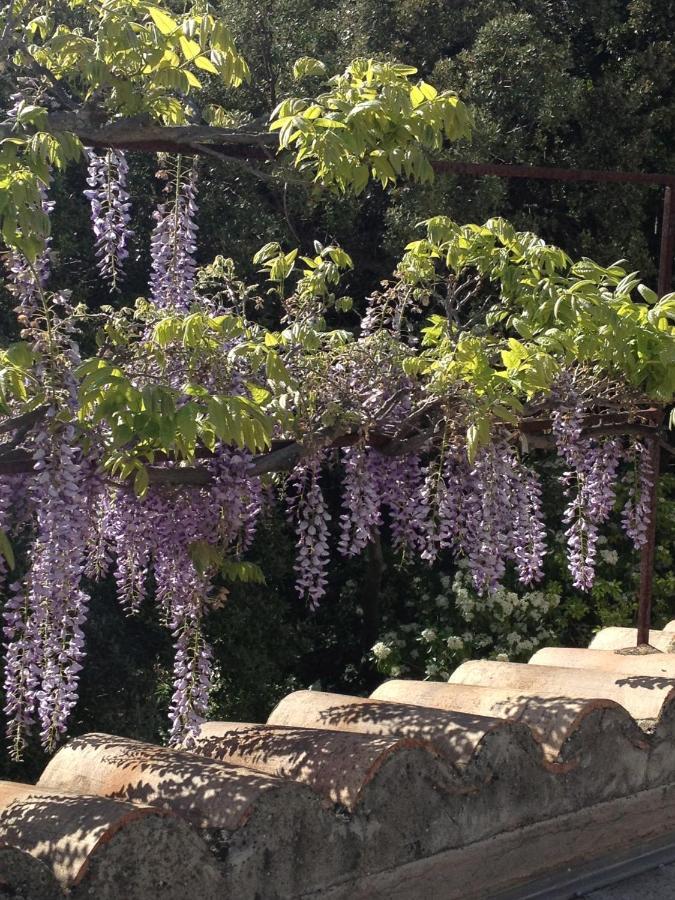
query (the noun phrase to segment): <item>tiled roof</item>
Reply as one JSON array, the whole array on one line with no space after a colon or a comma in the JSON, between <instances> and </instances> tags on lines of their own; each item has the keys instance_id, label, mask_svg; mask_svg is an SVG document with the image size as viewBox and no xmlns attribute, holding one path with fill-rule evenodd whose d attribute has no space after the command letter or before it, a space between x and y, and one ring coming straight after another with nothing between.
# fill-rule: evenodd
<instances>
[{"instance_id":1,"label":"tiled roof","mask_svg":"<svg viewBox=\"0 0 675 900\"><path fill-rule=\"evenodd\" d=\"M273 709L267 724L213 722L204 724L193 752L176 751L114 736L93 733L71 740L50 761L36 786L0 781L0 896L50 900L63 895L100 900L227 900L280 900L284 898L476 898L599 852L675 827L675 654L619 652L635 641L635 630L611 628L597 634L590 649L546 648L525 664L473 660L460 666L446 683L395 680L384 683L368 699L308 690L289 694ZM675 622L652 635L653 645L670 651ZM517 839L529 850L506 868L496 861L516 852ZM466 883L449 882L448 873L463 873ZM634 826L630 837L622 824L628 815Z\"/></svg>"}]
</instances>

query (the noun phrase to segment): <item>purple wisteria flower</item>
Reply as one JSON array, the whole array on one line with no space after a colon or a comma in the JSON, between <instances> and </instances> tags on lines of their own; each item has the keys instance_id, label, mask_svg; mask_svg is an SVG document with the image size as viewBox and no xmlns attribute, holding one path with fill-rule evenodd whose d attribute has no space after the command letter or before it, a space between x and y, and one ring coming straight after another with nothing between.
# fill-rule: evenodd
<instances>
[{"instance_id":1,"label":"purple wisteria flower","mask_svg":"<svg viewBox=\"0 0 675 900\"><path fill-rule=\"evenodd\" d=\"M422 553L429 548L429 519L430 511L424 489L426 472L417 453L406 456L390 457L374 451L373 459L378 473L381 502L388 510L393 544L400 550Z\"/></svg>"},{"instance_id":2,"label":"purple wisteria flower","mask_svg":"<svg viewBox=\"0 0 675 900\"><path fill-rule=\"evenodd\" d=\"M507 544L508 517L507 512L510 507L510 482L508 476L509 463L499 451L491 444L478 451L471 474L473 502L466 505L467 515L465 542L465 551L474 583L479 594L495 590L501 585L505 570L505 551Z\"/></svg>"},{"instance_id":3,"label":"purple wisteria flower","mask_svg":"<svg viewBox=\"0 0 675 900\"><path fill-rule=\"evenodd\" d=\"M209 488L187 489L152 487L145 498L140 499L128 488L105 492L99 500L103 516L102 535L89 547L88 572L105 571L113 556L118 599L128 613L136 613L147 595L148 577L152 570L156 584L155 601L174 639L174 690L170 706L171 743L191 746L195 734L206 713L211 683L212 651L204 633L204 616L208 608L213 571L197 568L191 549L201 542L219 548L227 556L243 552L251 544L262 506L263 492L259 477L250 475L251 456L248 451L222 446L209 466L214 478Z\"/></svg>"},{"instance_id":4,"label":"purple wisteria flower","mask_svg":"<svg viewBox=\"0 0 675 900\"><path fill-rule=\"evenodd\" d=\"M175 641L174 673L174 689L169 710L171 725L170 739L172 744L192 749L197 731L207 715L212 678L212 648L205 639L202 628L202 612L199 604L188 603L180 609L176 609L171 625ZM199 594L200 586L195 584L193 597Z\"/></svg>"},{"instance_id":5,"label":"purple wisteria flower","mask_svg":"<svg viewBox=\"0 0 675 900\"><path fill-rule=\"evenodd\" d=\"M329 557L328 536L328 523L331 518L328 512L319 481L320 459L316 457L296 467L290 479L291 489L288 499L289 511L295 520L298 537L295 565L297 591L301 598L307 598L311 609L315 609L325 593L327 581L326 571Z\"/></svg>"},{"instance_id":6,"label":"purple wisteria flower","mask_svg":"<svg viewBox=\"0 0 675 900\"><path fill-rule=\"evenodd\" d=\"M540 483L537 474L519 461L513 448L500 441L480 449L473 465L469 464L464 448L452 448L447 452L435 485L437 500L435 543L439 549L447 548L466 557L470 574L478 592L483 594L500 587L509 559L515 563L519 580L527 586L543 577L543 560L546 550Z\"/></svg>"},{"instance_id":7,"label":"purple wisteria flower","mask_svg":"<svg viewBox=\"0 0 675 900\"><path fill-rule=\"evenodd\" d=\"M114 575L118 600L125 611L130 614L138 611L147 594L147 584L150 556L149 533L156 534L156 539L161 539L161 534L156 533L160 525L158 518L163 513L161 503L151 498L144 503L129 489L122 489L103 501L103 518L100 539L94 547L88 561L88 572L95 573L96 569L106 572L114 547L115 561Z\"/></svg>"},{"instance_id":8,"label":"purple wisteria flower","mask_svg":"<svg viewBox=\"0 0 675 900\"><path fill-rule=\"evenodd\" d=\"M125 154L121 151L110 149L100 156L94 150L87 150L89 161L87 183L90 187L83 192L91 204L91 216L95 240L97 267L104 279L109 281L112 288L116 288L123 275L123 264L129 255L128 245L134 233L129 229L131 203L127 188L128 165Z\"/></svg>"},{"instance_id":9,"label":"purple wisteria flower","mask_svg":"<svg viewBox=\"0 0 675 900\"><path fill-rule=\"evenodd\" d=\"M543 564L546 553L546 529L543 515L541 482L537 473L517 460L513 454L512 495L509 552L516 565L519 581L527 587L540 581L544 575Z\"/></svg>"},{"instance_id":10,"label":"purple wisteria flower","mask_svg":"<svg viewBox=\"0 0 675 900\"><path fill-rule=\"evenodd\" d=\"M624 530L633 542L635 548L639 550L646 544L650 513L650 496L654 481L654 470L649 449L645 443L634 439L630 448L629 455L632 465L626 477L629 487L628 498L622 511L621 517Z\"/></svg>"},{"instance_id":11,"label":"purple wisteria flower","mask_svg":"<svg viewBox=\"0 0 675 900\"><path fill-rule=\"evenodd\" d=\"M259 478L250 474L252 456L248 450L233 448L221 448L211 466L214 476L210 491L209 507L215 516L212 533L218 536L220 544L237 554L244 552L251 544L254 538L258 520L263 506L263 489Z\"/></svg>"},{"instance_id":12,"label":"purple wisteria flower","mask_svg":"<svg viewBox=\"0 0 675 900\"><path fill-rule=\"evenodd\" d=\"M372 452L362 447L351 447L343 451L344 476L342 502L344 511L340 518L340 535L338 550L343 556L352 557L358 555L370 542L381 521L378 462Z\"/></svg>"},{"instance_id":13,"label":"purple wisteria flower","mask_svg":"<svg viewBox=\"0 0 675 900\"><path fill-rule=\"evenodd\" d=\"M84 655L83 626L86 620L89 598L80 585L84 567L87 526L83 468L79 450L73 447L74 431L72 426L56 426L53 411L48 425L36 435L33 454L35 474L31 484L36 513L36 536L30 551L30 565L25 581L13 583L11 597L5 608L3 630L6 648L5 692L8 733L14 754L19 755L24 744L26 728L37 720L43 745L51 750L65 731L70 714L77 701L78 681Z\"/></svg>"},{"instance_id":14,"label":"purple wisteria flower","mask_svg":"<svg viewBox=\"0 0 675 900\"><path fill-rule=\"evenodd\" d=\"M160 204L152 215L155 223L151 238L152 273L150 280L151 299L159 307L187 311L193 300L196 271L197 266L195 262L197 226L195 220L197 212L197 171L194 164L185 177L178 173L178 184L173 201Z\"/></svg>"},{"instance_id":15,"label":"purple wisteria flower","mask_svg":"<svg viewBox=\"0 0 675 900\"><path fill-rule=\"evenodd\" d=\"M8 540L12 525L13 513L12 509L14 496L13 476L0 476L0 477L0 531L4 533ZM2 553L0 553L0 586L4 582L9 570L6 559Z\"/></svg>"},{"instance_id":16,"label":"purple wisteria flower","mask_svg":"<svg viewBox=\"0 0 675 900\"><path fill-rule=\"evenodd\" d=\"M582 435L582 409L577 405L570 407L560 407L552 413L553 430L559 454L568 466L561 479L567 487L570 500L563 517L567 528L568 563L575 587L587 591L594 584L598 536L598 525L606 520L614 506L616 474L621 457L621 445L618 439L610 439L603 442L597 442Z\"/></svg>"}]
</instances>

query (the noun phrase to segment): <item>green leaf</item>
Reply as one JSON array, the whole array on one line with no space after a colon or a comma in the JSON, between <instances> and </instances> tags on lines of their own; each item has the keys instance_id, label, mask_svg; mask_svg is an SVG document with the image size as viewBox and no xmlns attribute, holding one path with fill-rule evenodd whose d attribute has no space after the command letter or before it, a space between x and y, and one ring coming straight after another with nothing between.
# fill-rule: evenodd
<instances>
[{"instance_id":1,"label":"green leaf","mask_svg":"<svg viewBox=\"0 0 675 900\"><path fill-rule=\"evenodd\" d=\"M15 569L15 559L12 546L4 530L0 529L0 553L5 559L10 570Z\"/></svg>"},{"instance_id":2,"label":"green leaf","mask_svg":"<svg viewBox=\"0 0 675 900\"><path fill-rule=\"evenodd\" d=\"M144 497L147 493L149 485L149 476L147 468L142 465L138 466L134 480L134 491L138 497Z\"/></svg>"},{"instance_id":3,"label":"green leaf","mask_svg":"<svg viewBox=\"0 0 675 900\"><path fill-rule=\"evenodd\" d=\"M173 19L163 10L157 7L149 6L147 11L160 32L165 35L171 34L179 28L178 23Z\"/></svg>"},{"instance_id":4,"label":"green leaf","mask_svg":"<svg viewBox=\"0 0 675 900\"><path fill-rule=\"evenodd\" d=\"M199 44L193 40L188 39L185 35L180 35L179 39L179 43L184 56L188 62L194 60L201 52ZM214 66L214 70L217 71Z\"/></svg>"},{"instance_id":5,"label":"green leaf","mask_svg":"<svg viewBox=\"0 0 675 900\"><path fill-rule=\"evenodd\" d=\"M205 56L201 55L194 59L194 65L198 68L212 74L217 74L220 72L213 63ZM213 125L222 125L226 123L216 121L217 116L211 119Z\"/></svg>"},{"instance_id":6,"label":"green leaf","mask_svg":"<svg viewBox=\"0 0 675 900\"><path fill-rule=\"evenodd\" d=\"M277 353L269 349L266 359L266 374L270 381L275 382L279 382L283 384L292 384L293 380L288 370Z\"/></svg>"},{"instance_id":7,"label":"green leaf","mask_svg":"<svg viewBox=\"0 0 675 900\"><path fill-rule=\"evenodd\" d=\"M189 448L193 447L197 439L198 429L197 414L199 407L194 403L190 402L178 409L176 413L176 430Z\"/></svg>"},{"instance_id":8,"label":"green leaf","mask_svg":"<svg viewBox=\"0 0 675 900\"><path fill-rule=\"evenodd\" d=\"M265 584L266 582L264 574L260 567L254 563L229 559L222 561L221 570L222 577L231 582Z\"/></svg>"},{"instance_id":9,"label":"green leaf","mask_svg":"<svg viewBox=\"0 0 675 900\"><path fill-rule=\"evenodd\" d=\"M211 397L207 403L208 419L215 433L220 440L226 442L231 441L233 436L233 431L231 418L228 411L219 398L215 397Z\"/></svg>"},{"instance_id":10,"label":"green leaf","mask_svg":"<svg viewBox=\"0 0 675 900\"><path fill-rule=\"evenodd\" d=\"M217 547L203 540L199 540L191 543L189 546L189 553L197 571L203 574L222 564L222 551Z\"/></svg>"},{"instance_id":11,"label":"green leaf","mask_svg":"<svg viewBox=\"0 0 675 900\"><path fill-rule=\"evenodd\" d=\"M8 362L17 367L25 370L31 367L35 359L34 354L27 343L19 342L10 345L5 353L5 357Z\"/></svg>"},{"instance_id":12,"label":"green leaf","mask_svg":"<svg viewBox=\"0 0 675 900\"><path fill-rule=\"evenodd\" d=\"M263 405L269 400L272 395L270 391L256 384L249 382L246 385L254 402L258 405Z\"/></svg>"},{"instance_id":13,"label":"green leaf","mask_svg":"<svg viewBox=\"0 0 675 900\"><path fill-rule=\"evenodd\" d=\"M654 291L643 284L639 284L637 288L638 292L647 303L651 305L655 304L659 300L658 295Z\"/></svg>"},{"instance_id":14,"label":"green leaf","mask_svg":"<svg viewBox=\"0 0 675 900\"><path fill-rule=\"evenodd\" d=\"M311 76L323 76L326 72L326 67L320 60L310 57L301 57L293 64L293 76L295 80L300 80L303 78Z\"/></svg>"}]
</instances>

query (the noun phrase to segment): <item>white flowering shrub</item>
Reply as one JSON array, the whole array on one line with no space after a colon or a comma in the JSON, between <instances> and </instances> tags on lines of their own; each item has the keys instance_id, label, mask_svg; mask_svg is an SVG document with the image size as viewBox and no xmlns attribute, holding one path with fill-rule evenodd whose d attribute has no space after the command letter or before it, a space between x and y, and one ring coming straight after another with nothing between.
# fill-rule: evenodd
<instances>
[{"instance_id":1,"label":"white flowering shrub","mask_svg":"<svg viewBox=\"0 0 675 900\"><path fill-rule=\"evenodd\" d=\"M417 619L384 633L370 651L380 673L393 677L403 676L433 679L447 679L451 671L464 660L476 657L515 660L526 659L540 646L554 639L553 612L560 603L560 590L556 584L541 590L520 591L500 589L483 597L477 595L465 566L461 564L453 579L446 575L440 575L438 593L429 593L429 579L414 578L413 586L421 591L409 604L415 607Z\"/></svg>"}]
</instances>

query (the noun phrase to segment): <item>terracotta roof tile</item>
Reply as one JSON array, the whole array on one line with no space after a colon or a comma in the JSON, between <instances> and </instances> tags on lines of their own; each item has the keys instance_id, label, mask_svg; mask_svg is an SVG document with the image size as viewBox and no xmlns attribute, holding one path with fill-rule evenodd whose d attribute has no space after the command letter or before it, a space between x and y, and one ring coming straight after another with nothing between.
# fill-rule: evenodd
<instances>
[{"instance_id":1,"label":"terracotta roof tile","mask_svg":"<svg viewBox=\"0 0 675 900\"><path fill-rule=\"evenodd\" d=\"M429 742L409 738L383 737L320 729L223 722L209 722L202 725L194 752L210 758L307 784L321 796L353 812L364 790L383 768L396 768L398 773L415 758L419 768L421 754L437 755Z\"/></svg>"},{"instance_id":2,"label":"terracotta roof tile","mask_svg":"<svg viewBox=\"0 0 675 900\"><path fill-rule=\"evenodd\" d=\"M594 637L589 645L589 649L604 650L615 650L635 647L637 640L637 629L624 627L612 626L601 629ZM649 644L662 652L673 652L675 648L675 633L667 631L651 630L649 634Z\"/></svg>"},{"instance_id":3,"label":"terracotta roof tile","mask_svg":"<svg viewBox=\"0 0 675 900\"><path fill-rule=\"evenodd\" d=\"M615 674L622 674L631 678L618 679L622 683L627 683L633 688L645 688L649 690L660 687L675 688L675 654L657 653L641 655L632 655L593 649L552 647L542 649L533 655L527 665L558 666L577 669L597 670Z\"/></svg>"},{"instance_id":4,"label":"terracotta roof tile","mask_svg":"<svg viewBox=\"0 0 675 900\"><path fill-rule=\"evenodd\" d=\"M220 873L211 858L207 847L187 825L152 808L84 794L55 792L29 785L0 781L0 840L29 853L46 864L61 886L68 889L70 898L107 898L115 895L127 877L129 883L124 900L145 900L155 892L168 900L181 900L186 897L190 885L199 890L202 898L215 897L222 884ZM187 867L196 870L187 878Z\"/></svg>"},{"instance_id":5,"label":"terracotta roof tile","mask_svg":"<svg viewBox=\"0 0 675 900\"><path fill-rule=\"evenodd\" d=\"M387 701L403 702L436 709L484 715L507 719L528 725L542 744L549 760L557 760L564 743L586 718L601 709L611 708L626 712L612 700L562 697L558 694L538 691L533 694L524 695L518 691L505 688L462 684L405 680L392 680L386 682L371 694L371 698Z\"/></svg>"},{"instance_id":6,"label":"terracotta roof tile","mask_svg":"<svg viewBox=\"0 0 675 900\"><path fill-rule=\"evenodd\" d=\"M319 872L334 877L345 863L340 852L331 853L340 842L348 853L348 843L333 815L327 812L314 792L304 785L287 781L243 767L230 765L189 753L104 734L90 734L72 740L57 753L47 766L38 785L60 790L75 789L78 784L88 792L154 806L167 810L191 823L210 844L218 857L227 863L225 875L229 882L244 882L254 886L253 893L261 888L261 881L272 879L290 889L298 876L310 885ZM286 834L304 833L304 865L280 852L272 855L261 868L262 852L270 853L272 836L283 844Z\"/></svg>"},{"instance_id":7,"label":"terracotta roof tile","mask_svg":"<svg viewBox=\"0 0 675 900\"><path fill-rule=\"evenodd\" d=\"M636 720L657 719L665 702L670 700L674 690L675 680L659 677L635 678L616 671L606 671L596 668L584 670L558 665L512 663L489 660L471 660L460 665L450 677L451 683L480 685L503 688L519 692L523 697L552 694L569 699L580 698L612 700L624 707ZM603 656L605 651L596 651Z\"/></svg>"},{"instance_id":8,"label":"terracotta roof tile","mask_svg":"<svg viewBox=\"0 0 675 900\"><path fill-rule=\"evenodd\" d=\"M200 758L188 753L115 736L93 733L72 740L58 751L46 767L38 783L38 787L56 791L82 790L87 793L155 806L172 812L186 819L198 828L215 828L235 831L247 822L256 806L268 795L279 791L289 793L289 787L282 781L254 771Z\"/></svg>"},{"instance_id":9,"label":"terracotta roof tile","mask_svg":"<svg viewBox=\"0 0 675 900\"><path fill-rule=\"evenodd\" d=\"M286 696L271 713L267 724L274 725L297 726L367 734L393 736L427 741L447 760L460 769L468 764L484 738L493 731L508 731L515 736L521 727L496 718L458 712L449 713L408 704L387 703L373 699L315 691L298 691ZM521 734L527 734L527 728Z\"/></svg>"},{"instance_id":10,"label":"terracotta roof tile","mask_svg":"<svg viewBox=\"0 0 675 900\"><path fill-rule=\"evenodd\" d=\"M388 681L367 698L310 691L294 692L280 702L265 725L218 722L203 725L193 754L106 735L88 735L71 741L50 761L37 787L0 782L0 840L21 850L0 850L0 883L9 858L31 879L24 852L46 863L73 900L227 900L300 900L323 896L418 900L419 872L424 877L424 899L486 896L491 887L507 885L510 876L494 855L508 835L520 835L533 848L516 881L551 864L558 826L571 849L564 864L586 857L601 833L610 849L621 842L607 825L636 803L636 838L665 823L675 831L675 653L625 654L596 646L633 640L632 629L608 629L586 650L550 649L536 653L529 665L472 660L459 667L447 683ZM467 892L467 884L450 887L448 871L465 871L483 857L494 861L475 877L483 892ZM675 624L651 636L668 643ZM36 886L32 900L43 900L35 865ZM410 871L410 887L395 873ZM393 881L377 875L391 870Z\"/></svg>"}]
</instances>

